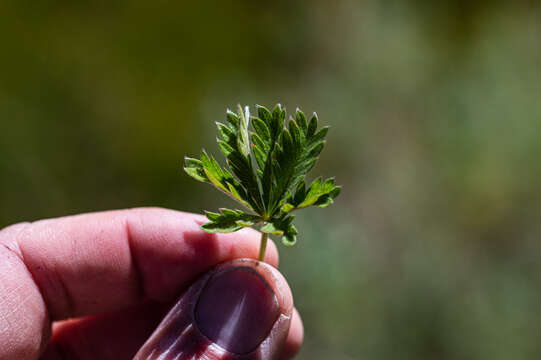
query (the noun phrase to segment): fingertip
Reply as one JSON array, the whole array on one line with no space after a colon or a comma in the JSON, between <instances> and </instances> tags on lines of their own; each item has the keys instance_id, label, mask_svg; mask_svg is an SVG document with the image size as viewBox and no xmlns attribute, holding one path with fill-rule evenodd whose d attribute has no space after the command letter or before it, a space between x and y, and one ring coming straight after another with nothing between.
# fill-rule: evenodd
<instances>
[{"instance_id":1,"label":"fingertip","mask_svg":"<svg viewBox=\"0 0 541 360\"><path fill-rule=\"evenodd\" d=\"M205 216L161 208L149 207L85 214L45 220L9 229L13 234L17 229L16 243L29 274L39 289L53 320L118 310L146 298L161 301L173 300L199 275L218 264L238 258L258 258L261 234L254 230L246 229L230 234L209 234L199 228L205 221ZM270 242L265 260L275 268L278 264L278 256L276 246ZM97 300L88 302L89 297Z\"/></svg>"},{"instance_id":2,"label":"fingertip","mask_svg":"<svg viewBox=\"0 0 541 360\"><path fill-rule=\"evenodd\" d=\"M297 352L302 340L302 325L298 316L293 314L293 301L291 291L285 279L274 266L251 259L243 258L220 264L218 267L204 275L186 291L138 353L134 359L177 359L180 353L187 358L198 358L258 360L280 359L283 354L293 354ZM294 321L290 342L286 344L290 330L290 321Z\"/></svg>"},{"instance_id":3,"label":"fingertip","mask_svg":"<svg viewBox=\"0 0 541 360\"><path fill-rule=\"evenodd\" d=\"M294 358L298 353L300 349L303 342L304 336L304 329L301 317L296 308L293 309L293 310L290 328L282 353L281 360L288 360Z\"/></svg>"}]
</instances>

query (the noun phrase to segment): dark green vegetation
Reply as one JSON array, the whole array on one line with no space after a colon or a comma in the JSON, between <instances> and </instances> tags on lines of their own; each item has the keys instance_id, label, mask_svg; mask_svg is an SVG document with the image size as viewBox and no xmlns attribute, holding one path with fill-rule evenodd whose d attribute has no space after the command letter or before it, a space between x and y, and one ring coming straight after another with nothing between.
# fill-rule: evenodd
<instances>
[{"instance_id":1,"label":"dark green vegetation","mask_svg":"<svg viewBox=\"0 0 541 360\"><path fill-rule=\"evenodd\" d=\"M239 104L237 114L228 110L225 123L217 123L220 138L218 144L231 171L221 167L215 159L203 150L200 160L186 157L184 171L197 180L211 184L245 207L248 211L220 209L220 213L206 212L207 218L211 221L200 227L209 233L221 232L233 232L243 228L261 225L259 229L262 233L259 260L264 259L268 233L282 236L282 242L287 245L295 244L298 231L292 223L294 216L292 211L312 206L324 208L331 204L340 191L340 186L335 186L333 177L324 181L320 177L307 186L305 180L306 174L313 168L324 146L328 127L318 130L318 119L315 112L308 121L302 110L297 109L294 119L290 118L285 127L286 111L278 103L271 113L268 109L262 106L257 106L257 117L251 117L248 106L243 109ZM251 123L254 131L249 131Z\"/></svg>"}]
</instances>

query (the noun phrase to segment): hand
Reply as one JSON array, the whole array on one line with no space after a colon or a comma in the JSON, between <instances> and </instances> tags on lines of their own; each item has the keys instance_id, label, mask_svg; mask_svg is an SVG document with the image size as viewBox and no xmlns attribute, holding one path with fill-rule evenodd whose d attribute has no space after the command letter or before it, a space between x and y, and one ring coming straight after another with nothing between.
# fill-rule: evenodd
<instances>
[{"instance_id":1,"label":"hand","mask_svg":"<svg viewBox=\"0 0 541 360\"><path fill-rule=\"evenodd\" d=\"M234 234L207 234L198 228L206 220L201 216L163 209L143 208L81 215L14 225L0 231L0 360L55 359L132 359L182 293L180 300L141 350L138 359L153 350L159 339L184 339L190 327L191 339L207 345L191 354L206 356L213 352L213 359L248 358L237 354L248 352L261 359L289 359L298 351L303 337L302 323L298 314L292 307L293 300L286 282L276 269L278 258L276 247L270 242L265 260L271 267L246 260L238 260L214 267L218 264L241 258L257 258L259 241L257 232L245 229ZM177 352L195 351L190 341L180 341L162 350L170 356ZM176 332L181 320L186 322L181 333ZM246 325L246 318L259 320ZM237 299L236 294L245 299Z\"/></svg>"}]
</instances>

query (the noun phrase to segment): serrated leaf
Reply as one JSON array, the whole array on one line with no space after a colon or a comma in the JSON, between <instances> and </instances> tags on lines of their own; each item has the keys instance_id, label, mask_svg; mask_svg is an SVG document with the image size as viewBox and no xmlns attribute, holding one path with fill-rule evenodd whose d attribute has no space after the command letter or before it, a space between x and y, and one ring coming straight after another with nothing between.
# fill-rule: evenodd
<instances>
[{"instance_id":1,"label":"serrated leaf","mask_svg":"<svg viewBox=\"0 0 541 360\"><path fill-rule=\"evenodd\" d=\"M314 205L321 208L325 208L332 204L334 199L340 192L340 186L334 186L334 178L327 179L323 184L321 178L316 178L307 190L304 189L304 182L300 183L293 198L288 200L288 202L281 206L282 213L288 213L294 210L303 208Z\"/></svg>"},{"instance_id":2,"label":"serrated leaf","mask_svg":"<svg viewBox=\"0 0 541 360\"><path fill-rule=\"evenodd\" d=\"M328 194L320 196L316 202L312 205L322 208L325 208L329 206L334 202L334 198L336 198L339 194L341 189L342 188L338 186L333 188Z\"/></svg>"},{"instance_id":3,"label":"serrated leaf","mask_svg":"<svg viewBox=\"0 0 541 360\"><path fill-rule=\"evenodd\" d=\"M206 214L210 221L200 227L205 231L213 233L217 232L226 233L237 231L244 227L248 227L253 225L258 222L260 218L257 216L245 213L239 210L234 210L224 208L220 209L220 214L208 212Z\"/></svg>"},{"instance_id":4,"label":"serrated leaf","mask_svg":"<svg viewBox=\"0 0 541 360\"><path fill-rule=\"evenodd\" d=\"M308 192L305 198L302 203L297 206L299 208L303 208L311 205L315 205L325 207L331 204L333 199L339 192L339 187L335 187L333 178L327 180L323 184L321 178L317 178L309 187Z\"/></svg>"},{"instance_id":5,"label":"serrated leaf","mask_svg":"<svg viewBox=\"0 0 541 360\"><path fill-rule=\"evenodd\" d=\"M225 156L228 168L222 167L214 158L203 151L200 159L185 158L184 170L196 180L210 183L255 213L251 215L238 210L220 209L220 213L207 212L208 223L203 225L202 229L209 232L231 232L263 222L262 232L280 235L284 244L291 245L295 243L297 238L297 231L292 223L293 217L289 212L308 206L328 207L340 192L340 187L335 185L332 178L323 182L320 177L306 187L305 176L314 166L325 144L328 127L323 127L318 132L318 118L314 112L309 121L299 108L285 125L286 112L279 103L270 111L262 106L257 106L257 117L250 117L248 106L243 109L239 104L238 115L228 110L225 123L217 123L219 135L218 146ZM248 131L251 123L254 131Z\"/></svg>"}]
</instances>

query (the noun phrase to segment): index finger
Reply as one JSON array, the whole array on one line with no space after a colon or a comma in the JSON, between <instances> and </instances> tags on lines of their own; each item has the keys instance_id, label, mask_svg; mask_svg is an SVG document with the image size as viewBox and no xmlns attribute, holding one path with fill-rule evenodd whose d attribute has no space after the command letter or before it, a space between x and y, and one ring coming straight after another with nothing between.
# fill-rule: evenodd
<instances>
[{"instance_id":1,"label":"index finger","mask_svg":"<svg viewBox=\"0 0 541 360\"><path fill-rule=\"evenodd\" d=\"M200 273L218 263L237 258L245 257L256 258L258 254L259 236L257 232L247 229L231 234L207 234L198 227L206 221L203 216L156 208L140 208L80 215L41 221L30 224L20 224L14 246L39 289L52 320L116 310L146 298L165 301L173 298ZM276 267L278 259L276 248L272 243L267 252L266 261Z\"/></svg>"}]
</instances>

